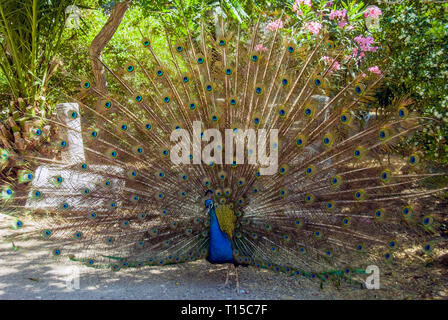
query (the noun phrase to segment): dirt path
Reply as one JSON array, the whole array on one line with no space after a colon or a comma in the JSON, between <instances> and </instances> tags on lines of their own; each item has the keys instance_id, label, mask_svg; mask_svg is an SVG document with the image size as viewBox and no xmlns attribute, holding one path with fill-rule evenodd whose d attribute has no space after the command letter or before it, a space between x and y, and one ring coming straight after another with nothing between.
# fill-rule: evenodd
<instances>
[{"instance_id":1,"label":"dirt path","mask_svg":"<svg viewBox=\"0 0 448 320\"><path fill-rule=\"evenodd\" d=\"M237 294L235 289L233 272L231 276L231 288L223 288L226 274L226 266L210 264L204 260L196 261L192 263L159 267L146 267L139 269L128 269L113 272L108 269L95 269L69 261L56 261L49 257L50 250L44 241L27 241L20 244L17 251L13 250L11 242L1 241L0 246L0 299L200 299L310 299L342 299L348 297L345 293L329 286L321 289L319 283L299 276L288 276L265 270L258 271L254 268L239 268L239 275L241 286L244 292ZM13 231L8 227L10 218L0 214L0 238ZM73 287L77 283L71 280L79 272L79 288ZM364 294L374 294L366 290L356 290Z\"/></svg>"},{"instance_id":2,"label":"dirt path","mask_svg":"<svg viewBox=\"0 0 448 320\"><path fill-rule=\"evenodd\" d=\"M211 265L204 260L182 265L159 267L147 267L140 269L130 269L113 272L107 269L96 269L73 263L51 262L51 258L47 260L48 250L37 250L29 251L19 249L15 253L10 244L1 244L0 249L0 299L327 299L332 297L320 290L318 284L303 278L293 278L271 272L265 270L258 272L252 268L239 268L240 282L244 292L237 295L233 280L230 288L223 288L227 267ZM79 272L79 288L73 287L76 283L72 279Z\"/></svg>"}]
</instances>

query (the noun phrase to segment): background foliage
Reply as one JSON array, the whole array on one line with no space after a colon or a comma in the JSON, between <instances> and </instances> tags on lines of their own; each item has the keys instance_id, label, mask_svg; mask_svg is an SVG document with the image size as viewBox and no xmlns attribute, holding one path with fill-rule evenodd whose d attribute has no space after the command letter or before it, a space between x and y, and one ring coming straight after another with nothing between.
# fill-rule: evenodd
<instances>
[{"instance_id":1,"label":"background foliage","mask_svg":"<svg viewBox=\"0 0 448 320\"><path fill-rule=\"evenodd\" d=\"M390 65L388 71L387 83L389 87L396 95L409 94L415 101L414 109L439 121L425 128L413 143L417 144L426 151L427 158L448 164L448 47L448 3L427 3L406 0L391 6L385 6L381 23L382 27L379 35L386 48L385 53L389 59Z\"/></svg>"},{"instance_id":2,"label":"background foliage","mask_svg":"<svg viewBox=\"0 0 448 320\"><path fill-rule=\"evenodd\" d=\"M385 85L377 93L380 102L370 105L373 111L385 106L392 98L407 95L414 100L412 108L420 114L434 118L411 143L425 151L428 159L448 165L448 80L448 4L435 1L422 2L409 0L358 1L354 0L317 1L297 0L295 9L293 0L256 1L246 0L182 0L182 6L191 31L197 30L199 21L205 17L212 17L212 13L226 16L247 25L260 15L267 16L273 22L282 14L283 32L292 33L298 42L313 41L313 33L305 31L310 22L316 22L329 31L333 39L351 55L356 48L358 56L361 48L353 46L353 38L360 36L373 38L378 50L365 53L358 66L361 71L364 65L377 65L385 75ZM74 94L78 85L69 79L66 72L76 72L77 76L89 77L90 69L88 46L107 20L115 5L115 1L71 0L28 0L19 2L9 0L1 2L0 9L0 99L1 110L0 121L14 112L27 113L23 106L35 105L41 108L54 108L55 103L65 100L65 96ZM153 46L164 59L168 59L164 24L173 32L185 34L185 30L178 28L179 12L173 1L161 0L134 0L116 33L103 52L102 56L105 63L115 69L121 68L132 55L144 59L145 52L138 49L143 35L150 38ZM75 3L80 9L80 29L65 29L65 7ZM375 5L381 8L378 28L368 28L364 14L367 6ZM337 10L346 10L345 27L339 26L341 20L329 18L329 14ZM25 103L17 104L18 99L25 99ZM112 86L109 90L121 90ZM296 10L298 3L301 11Z\"/></svg>"}]
</instances>

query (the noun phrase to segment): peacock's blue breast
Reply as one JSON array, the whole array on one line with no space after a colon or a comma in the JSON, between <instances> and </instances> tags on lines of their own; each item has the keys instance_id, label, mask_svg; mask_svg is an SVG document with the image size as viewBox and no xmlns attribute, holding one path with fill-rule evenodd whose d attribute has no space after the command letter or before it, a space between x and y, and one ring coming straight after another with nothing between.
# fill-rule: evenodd
<instances>
[{"instance_id":1,"label":"peacock's blue breast","mask_svg":"<svg viewBox=\"0 0 448 320\"><path fill-rule=\"evenodd\" d=\"M209 254L207 260L212 263L222 264L223 263L234 263L232 244L227 234L220 229L218 220L214 208L212 208L210 212L210 233L209 250Z\"/></svg>"}]
</instances>

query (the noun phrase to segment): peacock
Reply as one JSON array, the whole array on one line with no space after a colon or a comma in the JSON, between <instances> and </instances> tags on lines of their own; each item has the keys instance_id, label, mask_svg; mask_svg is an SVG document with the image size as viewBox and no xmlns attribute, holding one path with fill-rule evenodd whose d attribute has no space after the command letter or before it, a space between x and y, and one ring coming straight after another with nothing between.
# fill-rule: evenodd
<instances>
[{"instance_id":1,"label":"peacock","mask_svg":"<svg viewBox=\"0 0 448 320\"><path fill-rule=\"evenodd\" d=\"M113 270L184 263L204 259L213 264L228 264L226 283L232 266L262 268L331 283L346 279L365 281L368 266L378 266L382 277L391 285L404 285L406 265L423 267L434 251L445 246L442 227L446 222L446 203L440 195L447 190L431 182L446 177L446 173L434 170L423 160L422 151L398 147L431 120L410 110L411 100L407 98L394 99L381 113L373 114L368 109L386 73L370 72L367 65L358 65L356 55L346 55L347 51L336 35L325 29L299 41L279 26L266 28L268 17L261 17L248 26L219 16L212 23L203 21L198 30L191 30L184 16L179 20L185 33L166 27L165 52L158 52L145 35L137 49L145 51L145 59L132 58L116 70L102 62L114 94L99 90L91 78L67 72L67 80L79 84L74 94L65 94L66 103L57 105L57 114L49 118L35 117L27 139L40 146L39 151L24 153L2 148L2 167L10 168L8 176L2 178L2 212L14 216L11 240L15 244L34 235L52 244L50 256L57 260L65 258L94 267L106 267ZM25 231L24 226L31 223L34 228Z\"/></svg>"}]
</instances>

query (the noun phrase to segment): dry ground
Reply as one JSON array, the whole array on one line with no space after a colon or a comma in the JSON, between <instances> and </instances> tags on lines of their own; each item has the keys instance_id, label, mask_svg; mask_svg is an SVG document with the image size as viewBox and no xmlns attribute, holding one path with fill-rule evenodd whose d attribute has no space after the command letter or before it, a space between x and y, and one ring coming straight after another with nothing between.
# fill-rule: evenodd
<instances>
[{"instance_id":1,"label":"dry ground","mask_svg":"<svg viewBox=\"0 0 448 320\"><path fill-rule=\"evenodd\" d=\"M13 250L11 242L4 241L0 242L0 299L170 299L251 299L372 299L391 298L391 292L385 289L375 290L360 289L348 286L338 289L329 284L320 289L320 283L298 276L293 277L264 270L259 271L254 268L239 268L240 281L243 292L236 293L233 274L231 288L223 288L227 266L209 264L206 260L196 261L192 263L159 267L147 267L139 269L129 269L113 272L108 269L95 269L69 261L56 261L48 256L50 251L43 241L29 241L21 243L17 251ZM9 228L9 217L0 214L0 238L13 231ZM71 280L79 269L79 288L74 288L66 283L73 284ZM395 296L395 298L406 298L406 296ZM422 295L412 298L426 298Z\"/></svg>"}]
</instances>

